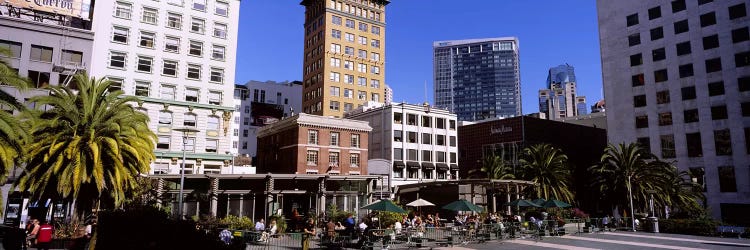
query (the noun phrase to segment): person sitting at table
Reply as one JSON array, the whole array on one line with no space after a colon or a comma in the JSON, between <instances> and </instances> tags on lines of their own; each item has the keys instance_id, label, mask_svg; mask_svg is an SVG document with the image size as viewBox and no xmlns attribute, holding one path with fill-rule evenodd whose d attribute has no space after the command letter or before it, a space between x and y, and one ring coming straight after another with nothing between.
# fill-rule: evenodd
<instances>
[{"instance_id":1,"label":"person sitting at table","mask_svg":"<svg viewBox=\"0 0 750 250\"><path fill-rule=\"evenodd\" d=\"M395 231L395 234L401 234L402 229L402 225L399 221L395 221L393 227Z\"/></svg>"},{"instance_id":2,"label":"person sitting at table","mask_svg":"<svg viewBox=\"0 0 750 250\"><path fill-rule=\"evenodd\" d=\"M342 222L336 222L335 229L337 231L345 230L346 228L340 223Z\"/></svg>"},{"instance_id":3,"label":"person sitting at table","mask_svg":"<svg viewBox=\"0 0 750 250\"><path fill-rule=\"evenodd\" d=\"M428 214L426 220L425 219L426 227L433 227L435 226L435 222L434 219L431 214Z\"/></svg>"},{"instance_id":4,"label":"person sitting at table","mask_svg":"<svg viewBox=\"0 0 750 250\"><path fill-rule=\"evenodd\" d=\"M264 231L265 229L265 223L264 219L260 219L260 220L256 222L255 227L254 226L255 231Z\"/></svg>"},{"instance_id":5,"label":"person sitting at table","mask_svg":"<svg viewBox=\"0 0 750 250\"><path fill-rule=\"evenodd\" d=\"M442 226L441 219L439 216L439 213L435 213L434 219L435 223L435 227L439 227Z\"/></svg>"},{"instance_id":6,"label":"person sitting at table","mask_svg":"<svg viewBox=\"0 0 750 250\"><path fill-rule=\"evenodd\" d=\"M271 220L271 224L270 222L269 227L266 231L263 231L261 237L258 241L267 241L270 236L275 235L278 229L277 226L276 220Z\"/></svg>"}]
</instances>

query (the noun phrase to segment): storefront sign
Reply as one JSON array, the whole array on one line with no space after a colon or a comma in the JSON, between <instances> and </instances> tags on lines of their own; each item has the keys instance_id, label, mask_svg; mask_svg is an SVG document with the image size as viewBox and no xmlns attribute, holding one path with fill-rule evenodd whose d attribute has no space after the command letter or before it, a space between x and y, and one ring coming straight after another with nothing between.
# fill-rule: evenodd
<instances>
[{"instance_id":1,"label":"storefront sign","mask_svg":"<svg viewBox=\"0 0 750 250\"><path fill-rule=\"evenodd\" d=\"M497 127L497 128L493 126L491 129L490 133L493 134L503 134L508 132L512 132L512 128L507 126Z\"/></svg>"},{"instance_id":2,"label":"storefront sign","mask_svg":"<svg viewBox=\"0 0 750 250\"><path fill-rule=\"evenodd\" d=\"M53 13L87 19L89 18L90 6L91 0L0 0L0 4L4 5L8 4L15 7L29 9L46 12Z\"/></svg>"}]
</instances>

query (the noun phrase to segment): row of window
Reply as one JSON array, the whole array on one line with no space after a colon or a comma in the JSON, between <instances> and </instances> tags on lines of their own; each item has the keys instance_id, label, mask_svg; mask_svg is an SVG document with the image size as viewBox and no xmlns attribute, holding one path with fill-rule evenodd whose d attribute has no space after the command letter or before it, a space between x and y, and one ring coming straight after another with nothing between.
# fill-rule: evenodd
<instances>
[{"instance_id":1,"label":"row of window","mask_svg":"<svg viewBox=\"0 0 750 250\"><path fill-rule=\"evenodd\" d=\"M124 19L130 20L133 16L133 4L129 2L117 1L114 7L114 11L113 16ZM141 11L140 22L154 25L158 24L159 12L158 8L143 6ZM215 1L212 12L216 15L225 17L228 16L229 10L229 3L222 1ZM197 11L206 12L208 8L207 0L192 0L192 9ZM165 0L170 4L179 6L183 6L185 0ZM168 15L177 14L172 12L168 12Z\"/></svg>"},{"instance_id":2,"label":"row of window","mask_svg":"<svg viewBox=\"0 0 750 250\"><path fill-rule=\"evenodd\" d=\"M441 180L458 179L458 171L448 171L439 169L434 171L430 170L421 169L422 175L421 179L436 179ZM407 169L407 179L419 179L420 177L419 172L420 174L420 169ZM393 178L404 178L404 169L393 168Z\"/></svg>"},{"instance_id":3,"label":"row of window","mask_svg":"<svg viewBox=\"0 0 750 250\"><path fill-rule=\"evenodd\" d=\"M371 32L371 33L376 35L380 35L380 27L375 25L370 26L367 23L363 22L359 22L358 29L359 31L364 32ZM331 20L331 22L335 25L341 26L342 24L342 17L334 15L332 15ZM346 27L351 29L355 29L356 24L355 20L349 19L347 18L345 21L345 25ZM368 25L370 28L371 29L368 29Z\"/></svg>"},{"instance_id":4,"label":"row of window","mask_svg":"<svg viewBox=\"0 0 750 250\"><path fill-rule=\"evenodd\" d=\"M127 65L128 56L127 52L114 51L110 51L109 56L109 61L108 65L110 68L126 70ZM136 72L145 73L154 73L155 61L152 56L141 55L137 55L135 68ZM159 73L164 76L178 77L179 67L179 62L176 60L162 59L162 68ZM202 71L202 66L198 64L187 63L185 79L201 80L203 76ZM215 67L210 67L209 74L209 81L215 83L224 83L224 69Z\"/></svg>"},{"instance_id":5,"label":"row of window","mask_svg":"<svg viewBox=\"0 0 750 250\"><path fill-rule=\"evenodd\" d=\"M711 58L704 61L704 65L705 73L707 74L720 71L724 69L720 56L715 58ZM739 52L734 55L734 64L735 68L750 66L750 51L746 51L744 52ZM685 78L694 76L694 66L691 62L687 64L678 65L678 74L679 78ZM658 83L668 81L669 77L668 68L653 70L653 82ZM631 83L633 87L641 86L645 85L645 78L643 73L631 76ZM633 66L642 64L641 53L630 56L631 65ZM658 52L654 52L654 57L656 60L658 54L659 58L663 58L663 47Z\"/></svg>"},{"instance_id":6,"label":"row of window","mask_svg":"<svg viewBox=\"0 0 750 250\"><path fill-rule=\"evenodd\" d=\"M421 140L418 140L418 134L420 133L408 131L406 133L406 142L411 143L418 143L430 145L434 143L434 145L442 146L446 146L445 135L435 135L428 133L421 133ZM403 131L399 130L394 130L394 142L400 142L404 141L404 135ZM452 148L457 146L456 136L449 136L449 144ZM434 137L434 142L432 141Z\"/></svg>"},{"instance_id":7,"label":"row of window","mask_svg":"<svg viewBox=\"0 0 750 250\"><path fill-rule=\"evenodd\" d=\"M745 3L734 5L728 8L729 19L732 20L746 16L747 14ZM672 13L680 12L686 10L687 6L685 0L676 0L671 2L671 7ZM701 26L703 27L715 24L715 14L712 12L701 15ZM653 20L662 17L661 6L658 6L648 9L648 19ZM640 23L638 12L630 15L626 16L626 24L628 27L636 25ZM702 5L714 1L712 0L698 0L698 5Z\"/></svg>"},{"instance_id":8,"label":"row of window","mask_svg":"<svg viewBox=\"0 0 750 250\"><path fill-rule=\"evenodd\" d=\"M165 135L159 135L157 142L157 150L168 150L172 149L172 137ZM219 145L219 139L206 139L205 142L204 152L209 153L217 153ZM184 139L184 146L181 150L188 152L197 152L195 145L196 137L189 137L186 139ZM183 143L177 143L173 146L183 145ZM182 136L179 137L182 138Z\"/></svg>"},{"instance_id":9,"label":"row of window","mask_svg":"<svg viewBox=\"0 0 750 250\"><path fill-rule=\"evenodd\" d=\"M152 84L150 81L140 80L135 80L133 95L145 97L153 97L165 100L176 100L177 94L177 89L176 85L168 84L161 84L159 87L158 92L152 91ZM184 97L183 101L198 103L201 101L201 92L200 88L185 87L184 91L181 93ZM222 105L223 92L219 90L209 90L207 95L204 100L206 100L208 104L217 105ZM123 86L125 79L116 77L108 77L114 87L120 88Z\"/></svg>"},{"instance_id":10,"label":"row of window","mask_svg":"<svg viewBox=\"0 0 750 250\"><path fill-rule=\"evenodd\" d=\"M306 160L307 158L307 166L315 166L319 164L319 151L315 150L308 150ZM329 167L339 167L340 161L340 152L328 152L329 160L328 158ZM359 153L349 153L349 161L350 167L357 167L361 166L361 158Z\"/></svg>"},{"instance_id":11,"label":"row of window","mask_svg":"<svg viewBox=\"0 0 750 250\"><path fill-rule=\"evenodd\" d=\"M62 55L55 55L54 48L32 44L29 53L29 59L33 61L46 62L53 62L54 57L61 56L61 63L69 63L81 65L83 62L83 52L71 50L64 50L57 51ZM23 43L5 40L0 40L0 48L6 49L10 54L8 55L4 54L0 55L1 57L9 56L13 58L21 58Z\"/></svg>"},{"instance_id":12,"label":"row of window","mask_svg":"<svg viewBox=\"0 0 750 250\"><path fill-rule=\"evenodd\" d=\"M412 161L422 161L444 163L457 163L457 152L452 152L448 153L441 151L435 151L423 150L420 158L418 154L420 150L414 149L407 149L406 152L407 157L408 158L404 159L404 152L402 148L394 148L393 155L394 153L394 160L403 161L403 160ZM449 155L450 159L446 159L446 155ZM433 160L433 156L435 157Z\"/></svg>"},{"instance_id":13,"label":"row of window","mask_svg":"<svg viewBox=\"0 0 750 250\"><path fill-rule=\"evenodd\" d=\"M308 138L307 143L314 145L321 145L319 141L320 137L319 135L320 131L316 130L308 130ZM329 135L330 140L328 146L344 146L340 144L340 132L330 132ZM354 148L361 148L360 134L351 134L349 147L350 146Z\"/></svg>"},{"instance_id":14,"label":"row of window","mask_svg":"<svg viewBox=\"0 0 750 250\"><path fill-rule=\"evenodd\" d=\"M355 42L355 35L347 32L348 33L344 33L344 40L348 42ZM337 39L341 39L341 31L336 29L332 29L331 37ZM357 43L363 45L367 45L368 43L368 38L363 36L359 36L357 40ZM380 48L380 40L376 39L370 39L370 46L371 46L375 48Z\"/></svg>"},{"instance_id":15,"label":"row of window","mask_svg":"<svg viewBox=\"0 0 750 250\"><path fill-rule=\"evenodd\" d=\"M379 75L380 73L380 67L375 65L369 65L362 63L357 63L356 71L362 73L368 73L368 67L369 69L371 74ZM342 60L338 58L330 58L330 66L334 67L335 68L341 68L342 66ZM354 71L355 69L355 64L353 61L345 60L343 62L343 68L346 69Z\"/></svg>"},{"instance_id":16,"label":"row of window","mask_svg":"<svg viewBox=\"0 0 750 250\"><path fill-rule=\"evenodd\" d=\"M731 166L718 166L717 169L719 185L719 192L737 192L737 188L735 171L735 167ZM705 182L705 167L691 167L688 172L692 180L696 183L702 186L703 192L707 192L707 186Z\"/></svg>"},{"instance_id":17,"label":"row of window","mask_svg":"<svg viewBox=\"0 0 750 250\"><path fill-rule=\"evenodd\" d=\"M713 136L715 152L715 156L729 156L733 154L732 145L732 132L728 127L726 129L713 130ZM703 146L701 132L685 133L686 152L688 157L703 157ZM676 158L675 136L671 133L666 135L660 135L659 139L661 150L661 158ZM744 128L746 146L746 152L744 153L750 154L750 139L750 127ZM636 139L638 143L650 151L650 137L641 137Z\"/></svg>"},{"instance_id":18,"label":"row of window","mask_svg":"<svg viewBox=\"0 0 750 250\"><path fill-rule=\"evenodd\" d=\"M111 41L115 43L128 44L131 36L130 32L130 28L121 26L113 26ZM154 49L156 47L157 39L156 33L148 31L140 31L137 38L139 47ZM165 52L180 53L181 47L181 37L175 36L165 35L163 49ZM202 57L204 53L204 43L201 41L189 40L188 45L188 55L198 57ZM227 51L226 46L217 44L212 44L212 48L210 56L211 60L225 61Z\"/></svg>"},{"instance_id":19,"label":"row of window","mask_svg":"<svg viewBox=\"0 0 750 250\"><path fill-rule=\"evenodd\" d=\"M159 126L171 126L176 125L173 118L173 112L165 110L161 110L163 111L159 111L158 122ZM220 117L211 115L207 117L207 123L204 129L210 131L218 131L220 128ZM198 118L196 114L191 112L183 114L183 122L180 126L189 127L196 127Z\"/></svg>"},{"instance_id":20,"label":"row of window","mask_svg":"<svg viewBox=\"0 0 750 250\"><path fill-rule=\"evenodd\" d=\"M719 81L715 82L707 83L709 97L725 95L725 86L723 81ZM695 85L681 88L681 98L683 101L688 100L693 100L697 98ZM671 100L669 90L656 91L656 100L657 104L665 104L670 103ZM738 79L738 91L742 92L750 90L750 77L742 77ZM633 105L635 108L647 106L646 95L637 95L633 97Z\"/></svg>"},{"instance_id":21,"label":"row of window","mask_svg":"<svg viewBox=\"0 0 750 250\"><path fill-rule=\"evenodd\" d=\"M717 106L711 106L711 116L712 120L723 120L728 119L729 116L726 105L721 105ZM699 122L699 113L698 109L688 109L683 111L683 122L686 124L690 123ZM668 126L673 125L673 119L672 112L662 112L658 114L658 126ZM635 126L638 130L638 128L648 128L648 115L639 115L635 117ZM743 117L747 117L750 112L750 106L747 106L748 103L743 103L743 108L742 113Z\"/></svg>"},{"instance_id":22,"label":"row of window","mask_svg":"<svg viewBox=\"0 0 750 250\"><path fill-rule=\"evenodd\" d=\"M446 120L448 119L443 118L435 117L434 118L430 116L422 115L421 118L421 127L433 127L440 129L446 129ZM416 126L420 116L416 114L411 114L407 113L407 125L411 125ZM394 124L403 124L403 114L399 112L394 112ZM456 130L456 120L448 120L449 130Z\"/></svg>"},{"instance_id":23,"label":"row of window","mask_svg":"<svg viewBox=\"0 0 750 250\"><path fill-rule=\"evenodd\" d=\"M381 15L380 11L370 10L354 5L349 4L344 1L338 0L330 0L328 7L332 9L353 15L359 17L365 18L376 21L381 21ZM357 4L365 5L371 8L377 8L379 9L383 7L374 1L362 0L357 0Z\"/></svg>"}]
</instances>

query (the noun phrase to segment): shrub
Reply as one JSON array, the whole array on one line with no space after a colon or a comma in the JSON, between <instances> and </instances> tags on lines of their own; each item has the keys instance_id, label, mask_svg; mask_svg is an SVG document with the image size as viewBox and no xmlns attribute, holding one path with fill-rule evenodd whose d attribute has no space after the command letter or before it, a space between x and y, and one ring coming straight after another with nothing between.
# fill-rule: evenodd
<instances>
[{"instance_id":1,"label":"shrub","mask_svg":"<svg viewBox=\"0 0 750 250\"><path fill-rule=\"evenodd\" d=\"M717 235L717 227L721 225L719 222L709 219L664 219L659 221L659 228L660 232L665 233L684 234L706 236L713 236ZM644 230L651 231L652 227L651 223L643 223Z\"/></svg>"},{"instance_id":2,"label":"shrub","mask_svg":"<svg viewBox=\"0 0 750 250\"><path fill-rule=\"evenodd\" d=\"M396 221L400 221L403 217L403 214L401 214L393 212L378 212L378 216L377 216L380 222L382 227L385 228L390 227L390 226L395 224Z\"/></svg>"},{"instance_id":3,"label":"shrub","mask_svg":"<svg viewBox=\"0 0 750 250\"><path fill-rule=\"evenodd\" d=\"M250 218L246 217L239 217L232 215L227 215L226 217L220 220L219 221L220 224L225 225L231 230L250 230L254 229L253 222Z\"/></svg>"}]
</instances>

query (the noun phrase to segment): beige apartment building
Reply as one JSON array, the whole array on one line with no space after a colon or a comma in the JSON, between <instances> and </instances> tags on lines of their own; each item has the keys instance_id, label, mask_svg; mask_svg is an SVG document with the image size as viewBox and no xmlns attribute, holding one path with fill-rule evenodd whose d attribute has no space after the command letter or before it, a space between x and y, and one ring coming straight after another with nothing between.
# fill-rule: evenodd
<instances>
[{"instance_id":1,"label":"beige apartment building","mask_svg":"<svg viewBox=\"0 0 750 250\"><path fill-rule=\"evenodd\" d=\"M300 4L305 6L305 42L303 72L303 113L339 117L368 101L383 102L385 94L385 6L391 1L385 0L303 0Z\"/></svg>"}]
</instances>

